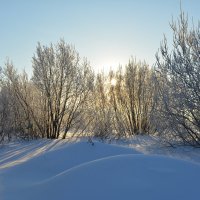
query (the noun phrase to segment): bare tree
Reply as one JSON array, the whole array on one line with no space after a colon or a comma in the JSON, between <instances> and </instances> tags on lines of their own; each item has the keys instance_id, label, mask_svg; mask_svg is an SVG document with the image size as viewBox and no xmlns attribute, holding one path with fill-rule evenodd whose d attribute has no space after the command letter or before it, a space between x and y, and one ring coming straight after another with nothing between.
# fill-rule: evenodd
<instances>
[{"instance_id":1,"label":"bare tree","mask_svg":"<svg viewBox=\"0 0 200 200\"><path fill-rule=\"evenodd\" d=\"M1 143L5 140L6 136L8 140L10 138L9 136L9 132L7 132L8 118L10 112L9 111L8 100L5 90L4 92L4 88L2 84L1 83L0 96L0 143Z\"/></svg>"},{"instance_id":2,"label":"bare tree","mask_svg":"<svg viewBox=\"0 0 200 200\"><path fill-rule=\"evenodd\" d=\"M52 44L48 47L49 46L41 46L39 43L37 47L36 54L33 58L33 79L34 84L40 92L43 100L43 107L42 109L45 114L44 116L45 132L48 138L58 138L61 132L63 132L63 138L65 138L67 133L75 124L78 120L83 112L83 105L86 101L90 90L90 86L93 79L93 74L88 63L86 62L80 64L80 59L78 54L72 46L66 44L63 39L58 44L54 46Z\"/></svg>"},{"instance_id":3,"label":"bare tree","mask_svg":"<svg viewBox=\"0 0 200 200\"><path fill-rule=\"evenodd\" d=\"M164 120L167 120L168 124L168 132L172 133L180 139L186 144L188 144L196 146L200 146L200 23L195 29L194 25L190 28L188 23L188 19L182 10L180 16L176 22L172 20L171 27L173 34L173 41L172 48L169 49L166 37L161 44L160 49L160 54L157 54L157 74L160 85L160 94L163 103L160 112Z\"/></svg>"},{"instance_id":4,"label":"bare tree","mask_svg":"<svg viewBox=\"0 0 200 200\"><path fill-rule=\"evenodd\" d=\"M94 118L93 123L93 128L92 130L95 137L98 137L102 139L107 139L113 136L113 131L112 122L113 124L112 117L112 110L109 103L109 95L108 90L109 92L108 82L108 78L105 74L101 73L98 73L96 77L95 88L93 94L94 98L93 105L93 114Z\"/></svg>"},{"instance_id":5,"label":"bare tree","mask_svg":"<svg viewBox=\"0 0 200 200\"><path fill-rule=\"evenodd\" d=\"M12 123L11 127L13 127L13 131L17 134L18 132L20 135L20 137L29 138L34 138L38 137L41 132L42 134L42 130L36 114L34 109L35 103L34 88L29 81L26 73L18 74L14 67L12 63L8 61L5 68L4 69L5 80L4 91L7 92L3 95L8 95L9 101L8 101L10 109L10 115L12 115L11 119Z\"/></svg>"},{"instance_id":6,"label":"bare tree","mask_svg":"<svg viewBox=\"0 0 200 200\"><path fill-rule=\"evenodd\" d=\"M94 124L94 135L103 139L110 138L117 138L127 137L138 134L150 134L155 132L155 127L151 124L153 112L155 109L156 102L155 99L156 91L156 87L154 79L154 72L146 63L138 62L134 60L130 60L129 64L125 68L119 67L118 72L110 71L109 75L99 74L97 75L96 79L94 97L95 97L94 112L95 119Z\"/></svg>"},{"instance_id":7,"label":"bare tree","mask_svg":"<svg viewBox=\"0 0 200 200\"><path fill-rule=\"evenodd\" d=\"M113 107L118 131L124 134L133 135L137 134L150 133L154 131L153 127L151 124L151 115L155 105L154 97L155 93L155 84L153 78L153 70L149 68L147 64L140 62L136 62L135 60L131 60L127 66L126 66L124 71L121 69L119 70L114 78L116 79L116 85L113 87L111 83L111 103ZM111 75L111 79L113 78Z\"/></svg>"}]
</instances>

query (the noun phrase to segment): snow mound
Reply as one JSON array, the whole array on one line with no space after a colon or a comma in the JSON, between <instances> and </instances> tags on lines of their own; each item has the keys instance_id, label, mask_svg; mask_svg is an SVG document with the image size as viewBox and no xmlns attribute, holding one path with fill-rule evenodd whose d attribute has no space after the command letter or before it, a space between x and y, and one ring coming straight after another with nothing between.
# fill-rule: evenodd
<instances>
[{"instance_id":1,"label":"snow mound","mask_svg":"<svg viewBox=\"0 0 200 200\"><path fill-rule=\"evenodd\" d=\"M72 144L67 144L60 148L54 149L40 155L29 160L25 162L20 165L13 167L9 169L10 175L12 175L12 179L16 175L20 174L20 179L29 179L38 181L43 179L48 178L68 169L80 164L101 158L121 154L133 154L140 153L135 150L130 148L121 147L121 146L105 144L97 142L94 143L94 146L85 142L79 142ZM23 170L23 174L19 173ZM31 174L30 172L31 169Z\"/></svg>"},{"instance_id":2,"label":"snow mound","mask_svg":"<svg viewBox=\"0 0 200 200\"><path fill-rule=\"evenodd\" d=\"M194 199L198 197L199 186L198 181L200 177L200 166L192 163L159 156L131 155L118 155L97 160L86 163L68 170L44 182L29 188L32 195L25 195L23 199L27 199L31 200L38 199L67 199L74 200L83 199L92 200L113 199L115 200L128 199L147 200L145 199L158 200L175 200L179 199L183 200Z\"/></svg>"},{"instance_id":3,"label":"snow mound","mask_svg":"<svg viewBox=\"0 0 200 200\"><path fill-rule=\"evenodd\" d=\"M133 149L124 147L117 145L104 144L99 142L94 142L94 146L84 141L70 144L69 143L63 144L59 147L59 145L54 148L48 148L47 152L44 144L44 148L45 150L36 156L33 152L33 146L31 149L31 154L32 158L26 159L26 161L16 165L17 160L14 161L10 160L10 163L6 163L7 168L0 170L0 200L3 195L4 199L16 199L16 195L19 195L19 199L22 199L20 191L28 187L50 178L69 169L81 164L89 162L93 160L99 159L115 155L124 154L135 154L140 153ZM53 145L48 143L48 147ZM35 151L38 151L37 147ZM11 163L12 165L8 165Z\"/></svg>"},{"instance_id":4,"label":"snow mound","mask_svg":"<svg viewBox=\"0 0 200 200\"><path fill-rule=\"evenodd\" d=\"M36 148L37 153L34 152L34 144L31 148L30 158L17 165L13 165L12 157L9 153L9 162L12 164L6 163L8 167L0 169L0 200L14 200L18 199L23 200L52 200L63 199L78 200L82 199L93 200L111 199L116 200L120 199L155 200L175 200L179 199L183 200L194 199L198 199L199 193L200 165L186 161L155 155L144 155L139 153L133 149L120 146L95 142L93 146L85 141L75 143L67 144L56 142L40 145L39 150ZM26 151L26 158L29 154ZM6 160L7 155L3 157ZM17 162L16 157L14 162Z\"/></svg>"}]
</instances>

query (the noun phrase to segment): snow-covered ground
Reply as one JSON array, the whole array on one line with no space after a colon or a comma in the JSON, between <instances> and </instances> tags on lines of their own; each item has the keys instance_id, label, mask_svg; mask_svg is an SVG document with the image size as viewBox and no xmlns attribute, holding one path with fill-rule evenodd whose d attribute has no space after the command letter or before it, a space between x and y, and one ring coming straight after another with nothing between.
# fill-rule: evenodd
<instances>
[{"instance_id":1,"label":"snow-covered ground","mask_svg":"<svg viewBox=\"0 0 200 200\"><path fill-rule=\"evenodd\" d=\"M200 149L196 149L189 147L180 147L178 148L164 147L158 143L158 139L151 137L137 137L128 141L119 141L114 144L108 144L95 141L93 146L84 139L68 143L66 140L42 140L27 142L11 143L0 147L0 200L56 200L64 199L77 200L81 199L94 200L111 199L115 200L122 199L152 200L199 199L200 163Z\"/></svg>"}]
</instances>

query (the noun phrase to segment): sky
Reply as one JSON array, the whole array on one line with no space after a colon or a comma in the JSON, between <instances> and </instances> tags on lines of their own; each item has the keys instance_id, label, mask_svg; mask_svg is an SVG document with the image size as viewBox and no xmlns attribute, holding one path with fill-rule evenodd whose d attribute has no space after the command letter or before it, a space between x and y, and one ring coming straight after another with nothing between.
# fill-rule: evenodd
<instances>
[{"instance_id":1,"label":"sky","mask_svg":"<svg viewBox=\"0 0 200 200\"><path fill-rule=\"evenodd\" d=\"M172 18L176 19L180 13L180 0L31 0L0 0L0 66L3 66L8 58L13 61L14 65L19 71L24 69L31 74L32 58L36 50L37 43L39 42L44 45L49 45L51 42L55 44L62 38L69 44L73 45L79 53L81 57L87 57L95 71L106 71L111 68L114 69L120 65L125 65L131 57L142 61L144 60L151 65L155 62L155 55L158 50L164 34L170 39L172 37L169 23ZM200 0L181 0L182 8L188 15L190 21L193 20L196 24L200 17Z\"/></svg>"}]
</instances>

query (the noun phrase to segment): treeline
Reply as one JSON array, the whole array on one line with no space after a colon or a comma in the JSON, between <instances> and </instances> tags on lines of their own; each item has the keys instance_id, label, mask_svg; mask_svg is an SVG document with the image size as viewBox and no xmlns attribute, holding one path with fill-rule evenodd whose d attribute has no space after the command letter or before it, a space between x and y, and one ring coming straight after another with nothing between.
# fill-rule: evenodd
<instances>
[{"instance_id":1,"label":"treeline","mask_svg":"<svg viewBox=\"0 0 200 200\"><path fill-rule=\"evenodd\" d=\"M71 46L67 44L64 40L60 40L56 45L42 46L39 42L32 60L33 75L30 80L25 71L22 73L18 73L11 61L7 61L4 68L0 72L0 142L17 138L27 139L42 138L65 138L69 136L89 135L104 139L113 138L127 138L134 135L147 134L157 134L163 137L171 143L173 139L185 145L200 146L200 26L190 28L188 24L187 18L182 11L178 20L171 23L171 28L173 32L173 43L169 49L166 37L161 43L160 49L156 56L156 61L154 66L149 66L147 63L131 59L126 66L121 66L115 71L111 71L107 74L100 73L96 75L87 60L80 59L78 52Z\"/></svg>"}]
</instances>

